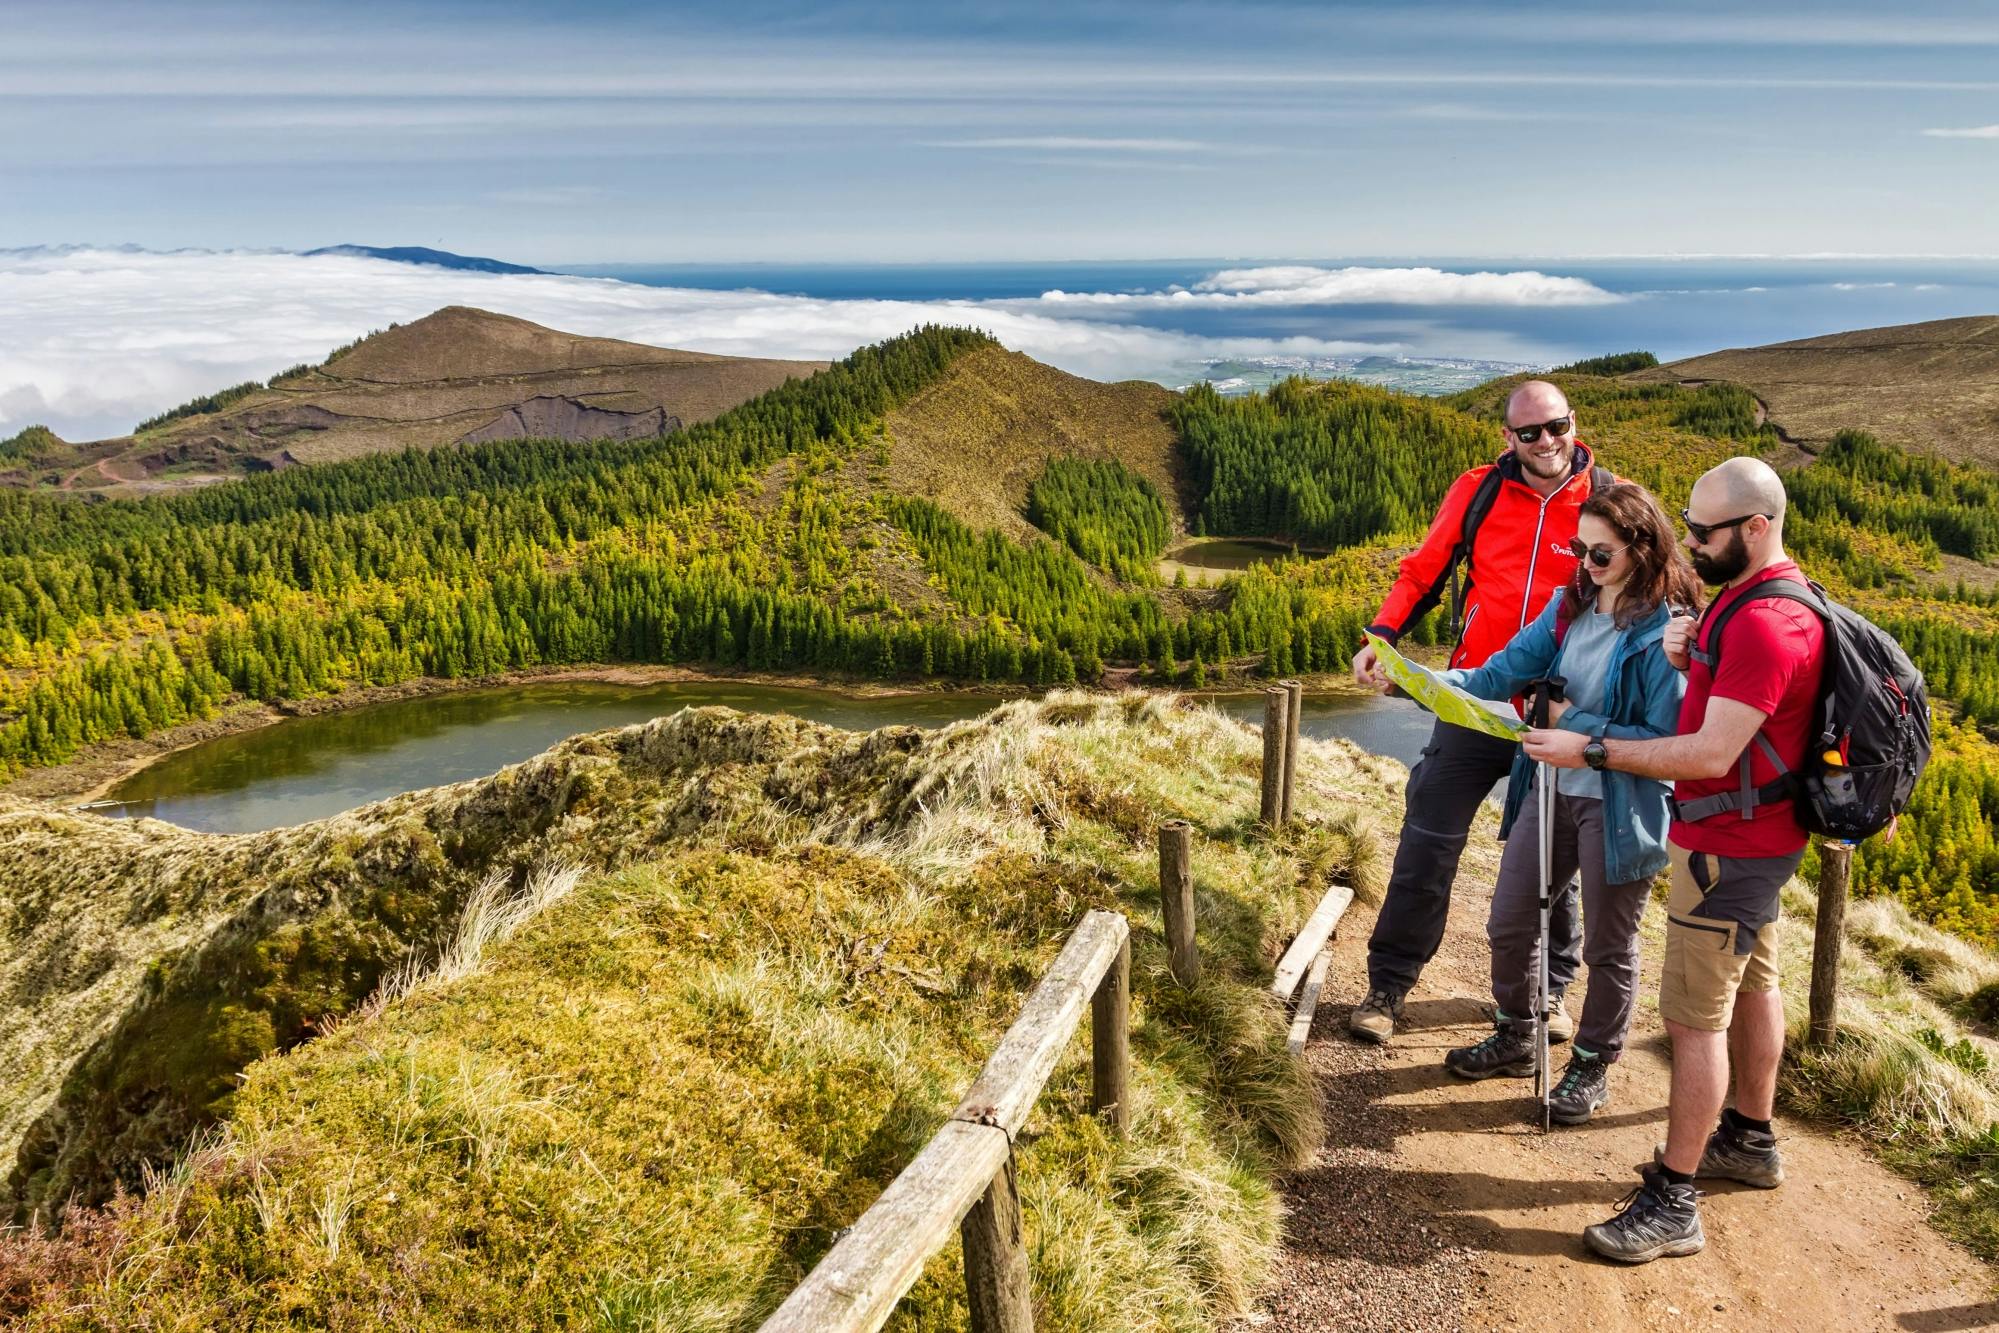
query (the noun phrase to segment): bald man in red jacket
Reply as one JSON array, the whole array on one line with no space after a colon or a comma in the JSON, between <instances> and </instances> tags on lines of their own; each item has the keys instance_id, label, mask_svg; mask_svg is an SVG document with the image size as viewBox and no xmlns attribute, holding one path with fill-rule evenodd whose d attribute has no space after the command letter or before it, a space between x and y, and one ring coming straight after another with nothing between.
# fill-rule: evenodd
<instances>
[{"instance_id":1,"label":"bald man in red jacket","mask_svg":"<svg viewBox=\"0 0 1999 1333\"><path fill-rule=\"evenodd\" d=\"M1438 605L1462 544L1467 582L1460 635L1448 665L1477 668L1525 627L1572 574L1577 560L1570 550L1582 503L1609 478L1577 435L1576 418L1560 389L1544 381L1528 381L1514 390L1505 408L1504 433L1508 448L1493 464L1466 471L1451 486L1421 545L1401 562L1398 578L1370 629L1391 642ZM1480 801L1510 770L1518 744L1439 721L1407 784L1403 826L1388 889L1369 944L1369 993L1349 1016L1349 1030L1359 1039L1383 1043L1403 1015L1404 999L1441 943L1457 866ZM1563 892L1551 926L1551 1034L1564 1039L1573 1029L1558 998L1573 979L1580 963L1580 929L1575 894ZM1352 662L1357 681L1385 692L1390 687L1370 647L1363 647ZM1490 504L1467 540L1466 519L1483 496Z\"/></svg>"}]
</instances>

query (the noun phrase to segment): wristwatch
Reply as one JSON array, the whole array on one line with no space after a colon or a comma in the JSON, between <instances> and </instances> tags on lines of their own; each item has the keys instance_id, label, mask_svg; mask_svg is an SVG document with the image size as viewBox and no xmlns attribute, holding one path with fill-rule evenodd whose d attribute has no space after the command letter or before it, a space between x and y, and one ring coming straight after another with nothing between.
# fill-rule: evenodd
<instances>
[{"instance_id":1,"label":"wristwatch","mask_svg":"<svg viewBox=\"0 0 1999 1333\"><path fill-rule=\"evenodd\" d=\"M1583 750L1582 756L1589 769L1600 771L1606 768L1608 760L1607 748L1600 738L1590 740Z\"/></svg>"}]
</instances>

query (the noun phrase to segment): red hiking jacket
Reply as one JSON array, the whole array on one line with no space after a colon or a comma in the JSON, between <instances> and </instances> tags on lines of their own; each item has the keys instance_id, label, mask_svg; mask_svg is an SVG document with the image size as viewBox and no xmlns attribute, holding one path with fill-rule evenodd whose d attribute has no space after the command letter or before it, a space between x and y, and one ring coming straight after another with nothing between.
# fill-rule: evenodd
<instances>
[{"instance_id":1,"label":"red hiking jacket","mask_svg":"<svg viewBox=\"0 0 1999 1333\"><path fill-rule=\"evenodd\" d=\"M1474 536L1465 567L1467 580L1461 637L1448 663L1452 667L1478 667L1507 643L1544 608L1549 598L1570 578L1578 562L1568 548L1576 533L1580 507L1592 492L1593 455L1579 440L1569 480L1546 500L1522 480L1520 466L1510 449L1493 464L1468 470L1451 485L1421 545L1401 561L1398 577L1370 629L1392 642L1437 604L1448 586L1450 556L1460 541L1466 509L1484 477L1497 468L1503 480L1492 506Z\"/></svg>"}]
</instances>

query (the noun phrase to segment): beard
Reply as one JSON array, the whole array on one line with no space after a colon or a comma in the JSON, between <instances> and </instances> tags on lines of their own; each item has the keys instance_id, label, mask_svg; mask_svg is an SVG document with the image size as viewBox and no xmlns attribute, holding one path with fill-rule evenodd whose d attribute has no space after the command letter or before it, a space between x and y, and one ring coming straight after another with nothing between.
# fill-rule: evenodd
<instances>
[{"instance_id":1,"label":"beard","mask_svg":"<svg viewBox=\"0 0 1999 1333\"><path fill-rule=\"evenodd\" d=\"M1567 475L1573 467L1575 447L1573 431L1570 436L1566 437L1553 455L1544 461L1532 457L1521 448L1515 451L1523 470L1546 479L1551 479Z\"/></svg>"},{"instance_id":2,"label":"beard","mask_svg":"<svg viewBox=\"0 0 1999 1333\"><path fill-rule=\"evenodd\" d=\"M1696 573L1706 584L1720 586L1740 576L1748 566L1749 558L1746 542L1739 528L1731 531L1729 543L1719 552L1713 555L1700 551L1690 552L1690 561Z\"/></svg>"}]
</instances>

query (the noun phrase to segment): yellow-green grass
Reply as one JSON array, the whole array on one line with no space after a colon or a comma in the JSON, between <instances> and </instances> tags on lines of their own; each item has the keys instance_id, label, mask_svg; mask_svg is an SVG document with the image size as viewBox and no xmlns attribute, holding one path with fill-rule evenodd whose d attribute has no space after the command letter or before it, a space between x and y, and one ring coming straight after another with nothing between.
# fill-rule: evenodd
<instances>
[{"instance_id":1,"label":"yellow-green grass","mask_svg":"<svg viewBox=\"0 0 1999 1333\"><path fill-rule=\"evenodd\" d=\"M1087 1036L1071 1043L1017 1148L1041 1327L1199 1329L1246 1308L1268 1273L1279 1233L1274 1173L1302 1161L1322 1138L1316 1090L1285 1049L1281 1013L1264 992L1278 948L1334 875L1376 887L1380 860L1362 811L1384 804L1399 770L1339 743L1307 744L1298 793L1306 827L1275 842L1254 830L1257 737L1212 710L1072 694L1009 706L934 743L909 819L885 822L855 810L770 807L765 819L542 895L540 914L496 908L511 921L462 926L445 974L406 979L316 1041L250 1066L229 1119L101 1234L96 1258L21 1302L31 1328L467 1327L753 1328L937 1128L1085 909L1114 907L1134 920L1132 1126L1122 1142L1089 1113ZM1205 981L1186 993L1166 975L1156 904L1156 824L1169 816L1192 819ZM952 1330L966 1322L955 1241L928 1268L892 1326Z\"/></svg>"}]
</instances>

